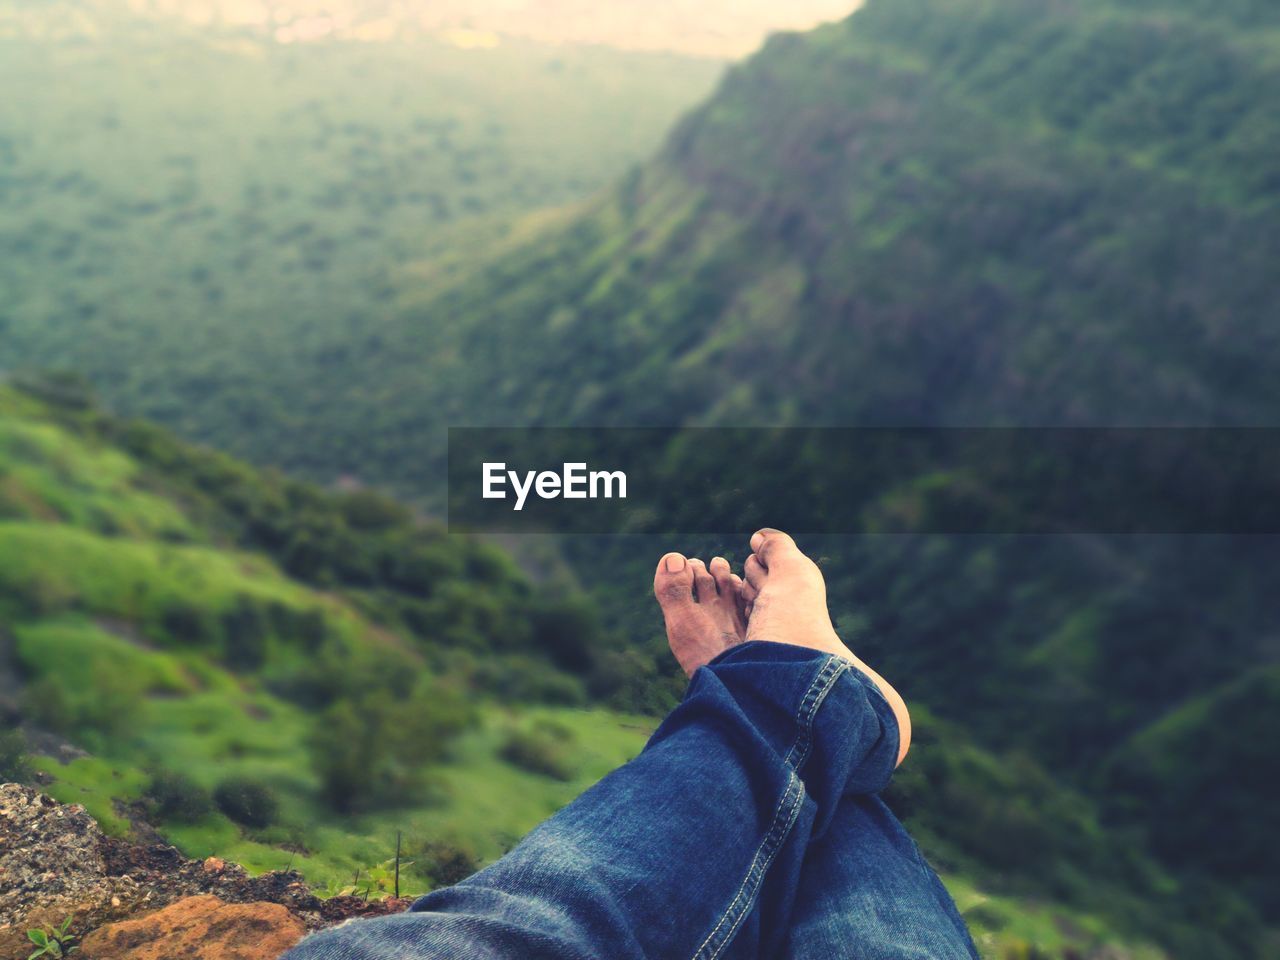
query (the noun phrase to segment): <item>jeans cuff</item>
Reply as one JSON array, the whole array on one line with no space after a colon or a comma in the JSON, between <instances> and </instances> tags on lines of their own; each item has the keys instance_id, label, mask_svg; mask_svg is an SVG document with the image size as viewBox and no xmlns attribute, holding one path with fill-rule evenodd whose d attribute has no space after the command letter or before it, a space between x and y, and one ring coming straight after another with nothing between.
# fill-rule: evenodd
<instances>
[{"instance_id":1,"label":"jeans cuff","mask_svg":"<svg viewBox=\"0 0 1280 960\"><path fill-rule=\"evenodd\" d=\"M810 648L768 641L751 641L726 650L706 666L727 689L752 724L804 781L807 790L820 804L833 802L844 794L876 794L887 786L896 764L900 735L896 717L877 684L847 659Z\"/></svg>"}]
</instances>

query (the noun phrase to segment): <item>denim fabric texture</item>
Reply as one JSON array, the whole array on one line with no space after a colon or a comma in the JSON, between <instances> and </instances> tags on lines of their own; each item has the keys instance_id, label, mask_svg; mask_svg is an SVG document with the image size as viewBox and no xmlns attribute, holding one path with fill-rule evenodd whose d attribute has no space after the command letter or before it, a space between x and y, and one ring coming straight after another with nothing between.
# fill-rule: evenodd
<instances>
[{"instance_id":1,"label":"denim fabric texture","mask_svg":"<svg viewBox=\"0 0 1280 960\"><path fill-rule=\"evenodd\" d=\"M977 953L949 896L906 832L877 795L890 781L899 746L895 715L875 684L845 659L790 645L753 641L734 647L694 674L682 703L667 717L641 753L538 827L505 857L461 883L423 896L406 914L352 923L311 936L285 955L286 960L726 960L733 958L977 960Z\"/></svg>"}]
</instances>

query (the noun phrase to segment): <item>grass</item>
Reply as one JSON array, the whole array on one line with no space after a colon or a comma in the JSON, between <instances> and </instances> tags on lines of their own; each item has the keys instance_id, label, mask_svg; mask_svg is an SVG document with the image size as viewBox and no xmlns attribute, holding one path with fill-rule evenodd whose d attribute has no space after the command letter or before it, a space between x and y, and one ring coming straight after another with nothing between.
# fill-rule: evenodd
<instances>
[{"instance_id":1,"label":"grass","mask_svg":"<svg viewBox=\"0 0 1280 960\"><path fill-rule=\"evenodd\" d=\"M148 778L137 768L96 757L81 757L64 764L48 756L38 756L33 760L37 769L54 777L53 782L42 787L43 791L63 803L81 804L109 836L124 837L131 835L132 826L129 820L118 812L116 801L126 802L140 798Z\"/></svg>"},{"instance_id":2,"label":"grass","mask_svg":"<svg viewBox=\"0 0 1280 960\"><path fill-rule=\"evenodd\" d=\"M475 853L482 862L497 858L528 830L639 750L653 722L597 710L538 709L533 717L518 717L490 704L484 708L482 726L459 742L453 759L438 769L444 788L437 797L399 809L349 819L327 816L298 798L285 803L283 826L254 834L241 829L217 813L194 825L161 825L162 833L189 857L216 855L245 865L253 873L292 866L312 884L332 892L350 885L357 870L364 876L394 856L397 830L403 833L405 860L412 860L424 842L441 839ZM1069 947L1081 952L1099 944L1124 945L1126 960L1163 960L1167 955L1149 944L1126 942L1103 919L1035 899L992 895L961 874L946 874L943 879L971 929L984 960L1007 960L1029 944L1057 955ZM82 803L111 835L126 835L129 823L115 812L115 800L139 798L147 780L134 766L86 757L64 765L41 757L39 767L58 778L47 790L61 801ZM573 731L579 770L573 781L561 782L524 772L500 760L496 754L505 733L514 724L528 724L540 719L553 721ZM206 742L194 738L169 741L205 752L192 758L189 770L197 779L215 777L225 767L212 758L224 754L215 737ZM286 773L288 749L281 748L275 760L232 764L235 769ZM409 866L402 873L402 895L426 893L431 883ZM307 849L298 853L278 841L287 837Z\"/></svg>"},{"instance_id":3,"label":"grass","mask_svg":"<svg viewBox=\"0 0 1280 960\"><path fill-rule=\"evenodd\" d=\"M105 671L134 677L143 691L153 695L179 695L193 693L199 683L188 671L182 658L148 649L87 622L73 617L16 626L19 658L28 664L35 664L43 661L57 664L60 682L73 689L89 689L100 683Z\"/></svg>"},{"instance_id":4,"label":"grass","mask_svg":"<svg viewBox=\"0 0 1280 960\"><path fill-rule=\"evenodd\" d=\"M1085 956L1104 944L1111 950L1123 950L1124 960L1167 960L1168 954L1149 943L1132 942L1120 934L1102 918L1066 908L1059 904L1024 898L991 895L962 875L946 874L942 878L966 922L984 960L1014 960L1038 955L1027 952L1029 947L1048 952L1048 956L1062 956L1068 949Z\"/></svg>"},{"instance_id":5,"label":"grass","mask_svg":"<svg viewBox=\"0 0 1280 960\"><path fill-rule=\"evenodd\" d=\"M271 785L282 799L280 824L262 831L245 831L217 812L193 824L160 823L159 831L189 857L218 856L241 863L253 873L293 866L314 886L334 890L348 883L357 870L366 871L393 857L397 830L403 834L407 860L425 842L442 839L471 851L484 862L497 858L526 832L613 769L637 754L654 725L652 720L600 710L541 708L520 715L490 703L482 707L479 726L456 743L448 760L434 769L434 785L427 796L408 799L397 809L349 817L337 816L316 803L305 743L307 724L303 712L265 696L247 697L237 705L220 693L149 700L139 734L104 757L80 758L64 765L46 757L38 758L38 767L56 779L46 790L60 801L82 803L111 835L128 835L130 822L117 811L116 802L140 799L148 779L144 770L162 758L182 757L181 771L208 788L227 775L248 775ZM552 721L569 732L575 771L572 780L560 781L524 771L500 759L497 753L509 730L541 721ZM424 893L430 885L423 877L406 872L404 892Z\"/></svg>"},{"instance_id":6,"label":"grass","mask_svg":"<svg viewBox=\"0 0 1280 960\"><path fill-rule=\"evenodd\" d=\"M198 593L210 610L226 609L240 594L295 603L303 599L304 591L281 576L264 558L211 548L109 538L69 526L52 527L44 524L0 523L0 577L12 592L24 592L39 582L60 586L72 599L99 613L146 620L159 616L166 604Z\"/></svg>"},{"instance_id":7,"label":"grass","mask_svg":"<svg viewBox=\"0 0 1280 960\"><path fill-rule=\"evenodd\" d=\"M0 392L0 490L9 494L0 528L0 603L7 615L0 672L12 671L25 683L24 710L43 727L92 752L64 764L46 755L35 762L52 780L48 791L59 800L82 803L110 835L125 836L154 771L180 773L208 792L232 775L266 785L280 800L279 821L264 829L246 830L216 811L193 823L159 822L159 832L193 858L217 854L257 871L294 866L315 886L332 891L393 856L396 831L403 832L407 850L444 839L483 861L497 857L520 835L640 749L653 723L599 709L507 708L480 699L472 726L429 771L424 790L376 812L346 817L325 806L309 743L322 720L318 714L272 692L270 681L312 656L296 637L268 636L260 663L229 667L223 646L244 624L224 616L246 600L321 613L327 643L340 640L352 653L391 643L409 657L396 663L428 669L411 641L372 623L334 592L324 592L287 577L269 557L219 545L214 528L197 525L176 493L165 497L166 477L84 432L32 416L19 393ZM566 779L553 779L510 765L499 753L514 731L554 730ZM435 651L436 669L461 669L445 648ZM419 893L429 881L408 873L405 890ZM441 602L455 595L458 585L442 575ZM175 608L189 614L175 628L171 615ZM269 616L256 630L275 631ZM170 542L176 530L188 542ZM198 629L200 618L218 626Z\"/></svg>"},{"instance_id":8,"label":"grass","mask_svg":"<svg viewBox=\"0 0 1280 960\"><path fill-rule=\"evenodd\" d=\"M0 461L6 465L0 487L0 518L46 522L59 521L88 529L134 536L158 536L169 540L194 539L198 532L174 503L139 486L137 464L120 451L95 445L48 424L25 420L15 406L19 399L12 393L5 393L0 414Z\"/></svg>"}]
</instances>

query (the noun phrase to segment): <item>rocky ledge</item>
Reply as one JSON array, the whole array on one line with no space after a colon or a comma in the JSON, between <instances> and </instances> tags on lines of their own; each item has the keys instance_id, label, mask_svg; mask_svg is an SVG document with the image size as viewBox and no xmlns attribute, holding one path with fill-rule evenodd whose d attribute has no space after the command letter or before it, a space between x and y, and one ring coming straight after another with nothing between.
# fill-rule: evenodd
<instances>
[{"instance_id":1,"label":"rocky ledge","mask_svg":"<svg viewBox=\"0 0 1280 960\"><path fill-rule=\"evenodd\" d=\"M350 896L319 899L296 872L274 872L251 878L242 867L216 859L191 860L169 845L131 842L106 836L81 806L60 804L30 787L0 784L0 960L25 960L32 948L26 930L70 920L70 930L82 946L75 956L90 960L185 958L192 960L271 960L307 932L355 918L397 912L408 907L408 899L372 901Z\"/></svg>"}]
</instances>

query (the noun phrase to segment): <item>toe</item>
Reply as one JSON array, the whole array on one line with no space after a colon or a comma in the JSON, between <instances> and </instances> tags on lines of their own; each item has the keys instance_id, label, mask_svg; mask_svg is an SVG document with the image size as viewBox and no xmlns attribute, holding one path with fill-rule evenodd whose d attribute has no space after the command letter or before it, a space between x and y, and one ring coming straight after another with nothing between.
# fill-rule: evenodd
<instances>
[{"instance_id":1,"label":"toe","mask_svg":"<svg viewBox=\"0 0 1280 960\"><path fill-rule=\"evenodd\" d=\"M758 594L757 590L749 581L741 583L740 598L742 612L745 618L749 618L754 605L755 600Z\"/></svg>"},{"instance_id":2,"label":"toe","mask_svg":"<svg viewBox=\"0 0 1280 960\"><path fill-rule=\"evenodd\" d=\"M741 577L731 574L729 580L728 595L732 600L737 615L740 619L744 635L746 622L748 615L748 605L744 595L745 584Z\"/></svg>"},{"instance_id":3,"label":"toe","mask_svg":"<svg viewBox=\"0 0 1280 960\"><path fill-rule=\"evenodd\" d=\"M785 563L794 558L803 556L793 539L787 534L772 528L762 528L751 537L750 544L755 556L766 569L777 563Z\"/></svg>"},{"instance_id":4,"label":"toe","mask_svg":"<svg viewBox=\"0 0 1280 960\"><path fill-rule=\"evenodd\" d=\"M704 603L713 602L717 596L717 586L714 578L700 559L694 558L688 560L693 572L695 597L700 602Z\"/></svg>"},{"instance_id":5,"label":"toe","mask_svg":"<svg viewBox=\"0 0 1280 960\"><path fill-rule=\"evenodd\" d=\"M654 578L654 593L660 605L665 609L693 602L693 590L694 572L693 567L680 553L668 553L659 561Z\"/></svg>"},{"instance_id":6,"label":"toe","mask_svg":"<svg viewBox=\"0 0 1280 960\"><path fill-rule=\"evenodd\" d=\"M723 597L730 597L734 596L735 587L734 582L735 578L728 562L724 557L714 557L709 566L709 571L715 581L718 593Z\"/></svg>"},{"instance_id":7,"label":"toe","mask_svg":"<svg viewBox=\"0 0 1280 960\"><path fill-rule=\"evenodd\" d=\"M745 579L757 592L762 588L767 577L766 568L757 555L752 554L747 560L744 566Z\"/></svg>"}]
</instances>

